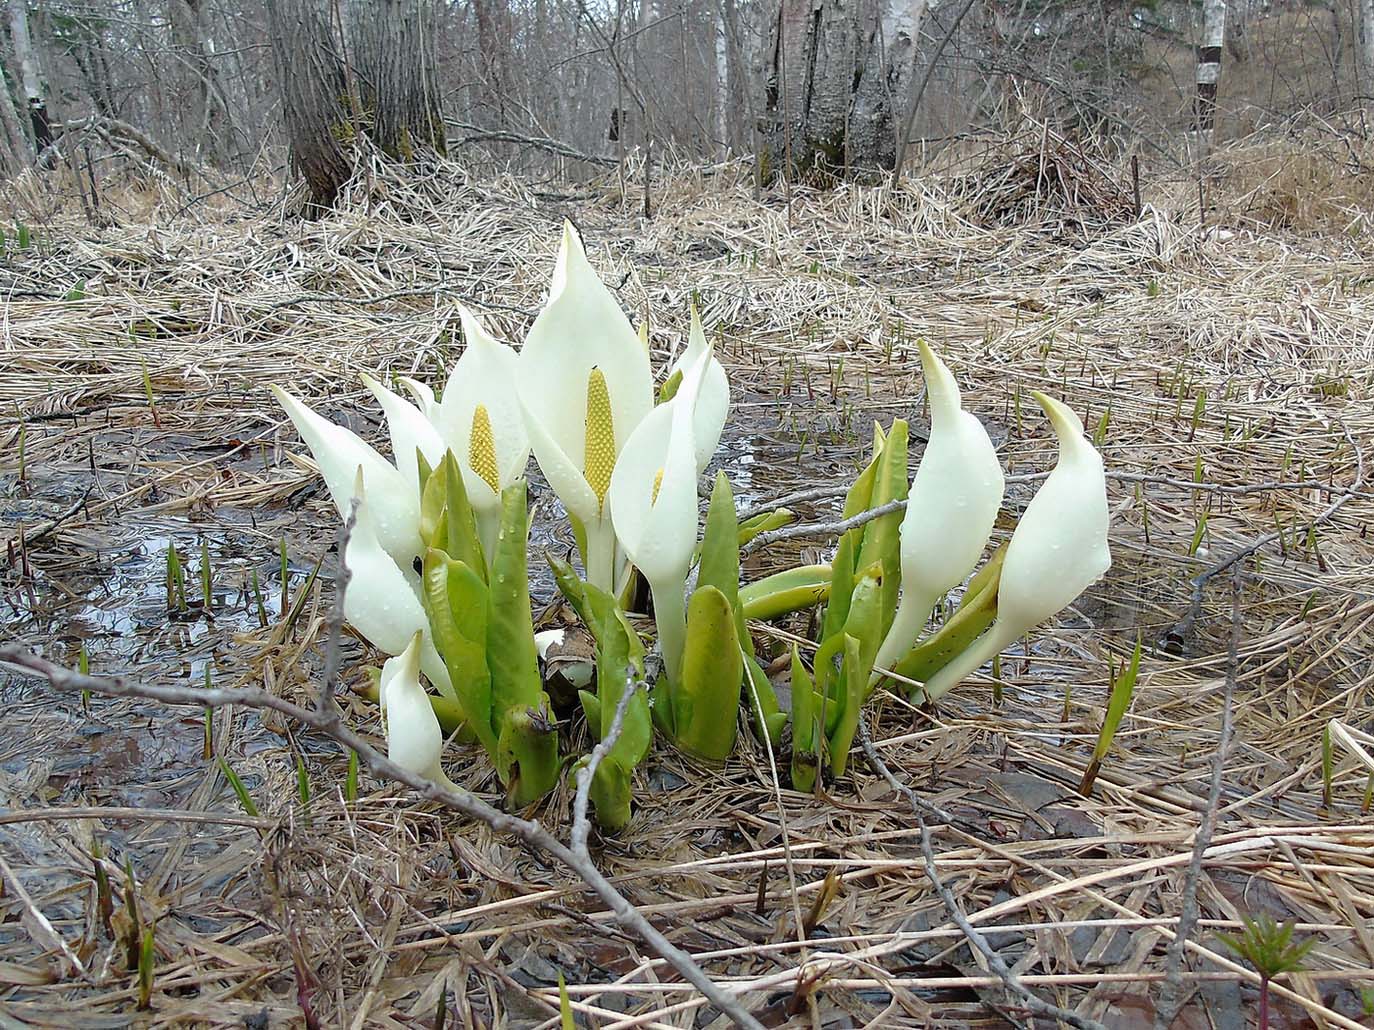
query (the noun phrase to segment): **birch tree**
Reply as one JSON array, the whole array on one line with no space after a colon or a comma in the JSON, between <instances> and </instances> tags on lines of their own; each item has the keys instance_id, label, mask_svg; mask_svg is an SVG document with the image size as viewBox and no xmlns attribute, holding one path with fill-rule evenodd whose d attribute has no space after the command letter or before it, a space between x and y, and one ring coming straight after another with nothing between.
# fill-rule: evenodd
<instances>
[{"instance_id":1,"label":"birch tree","mask_svg":"<svg viewBox=\"0 0 1374 1030\"><path fill-rule=\"evenodd\" d=\"M10 0L9 8L11 39L20 71L20 81L28 109L31 137L35 152L41 160L46 160L46 154L53 144L53 134L47 109L42 80L36 55L29 32L27 3L23 0Z\"/></svg>"},{"instance_id":2,"label":"birch tree","mask_svg":"<svg viewBox=\"0 0 1374 1030\"><path fill-rule=\"evenodd\" d=\"M854 0L783 0L773 35L772 60L766 90L770 165L786 162L796 172L891 168L895 160L899 98L906 98L914 69L920 29L926 8L925 0L880 0L876 5Z\"/></svg>"},{"instance_id":3,"label":"birch tree","mask_svg":"<svg viewBox=\"0 0 1374 1030\"><path fill-rule=\"evenodd\" d=\"M1358 58L1363 86L1363 91L1366 95L1365 103L1370 104L1369 95L1374 94L1374 0L1360 0L1360 50Z\"/></svg>"},{"instance_id":4,"label":"birch tree","mask_svg":"<svg viewBox=\"0 0 1374 1030\"><path fill-rule=\"evenodd\" d=\"M1201 43L1197 50L1196 75L1196 128L1205 141L1209 141L1214 128L1216 101L1221 72L1227 7L1226 0L1203 0L1203 30Z\"/></svg>"}]
</instances>

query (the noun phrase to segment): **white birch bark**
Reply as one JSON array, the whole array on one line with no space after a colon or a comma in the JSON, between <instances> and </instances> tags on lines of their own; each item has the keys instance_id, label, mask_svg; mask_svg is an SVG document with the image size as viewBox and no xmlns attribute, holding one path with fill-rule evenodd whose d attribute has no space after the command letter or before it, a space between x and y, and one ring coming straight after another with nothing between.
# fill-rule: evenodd
<instances>
[{"instance_id":1,"label":"white birch bark","mask_svg":"<svg viewBox=\"0 0 1374 1030\"><path fill-rule=\"evenodd\" d=\"M1203 33L1197 54L1196 77L1196 117L1198 131L1209 137L1214 128L1216 101L1221 73L1222 54L1224 43L1227 0L1203 0Z\"/></svg>"},{"instance_id":2,"label":"white birch bark","mask_svg":"<svg viewBox=\"0 0 1374 1030\"><path fill-rule=\"evenodd\" d=\"M23 0L10 0L9 9L12 42L20 69L20 83L26 100L35 152L41 157L52 144L52 137L38 64L29 33L27 3Z\"/></svg>"},{"instance_id":3,"label":"white birch bark","mask_svg":"<svg viewBox=\"0 0 1374 1030\"><path fill-rule=\"evenodd\" d=\"M1374 106L1374 102L1367 98L1374 96L1374 0L1360 0L1360 17L1359 58L1362 92L1366 97L1365 106Z\"/></svg>"}]
</instances>

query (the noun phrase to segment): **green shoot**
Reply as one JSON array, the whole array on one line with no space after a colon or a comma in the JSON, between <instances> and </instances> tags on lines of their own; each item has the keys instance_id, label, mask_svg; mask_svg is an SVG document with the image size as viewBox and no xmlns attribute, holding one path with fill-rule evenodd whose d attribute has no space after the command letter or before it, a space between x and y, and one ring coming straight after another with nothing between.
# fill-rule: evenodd
<instances>
[{"instance_id":1,"label":"green shoot","mask_svg":"<svg viewBox=\"0 0 1374 1030\"><path fill-rule=\"evenodd\" d=\"M296 754L296 770L297 792L302 807L308 809L310 805L311 793L308 774L301 755Z\"/></svg>"},{"instance_id":2,"label":"green shoot","mask_svg":"<svg viewBox=\"0 0 1374 1030\"><path fill-rule=\"evenodd\" d=\"M1067 681L1065 685L1062 711L1061 716L1061 724L1067 724L1070 720L1070 712L1072 689L1072 683Z\"/></svg>"},{"instance_id":3,"label":"green shoot","mask_svg":"<svg viewBox=\"0 0 1374 1030\"><path fill-rule=\"evenodd\" d=\"M200 574L203 610L208 613L212 607L212 565L208 545L208 541L202 538L201 555L201 567Z\"/></svg>"},{"instance_id":4,"label":"green shoot","mask_svg":"<svg viewBox=\"0 0 1374 1030\"><path fill-rule=\"evenodd\" d=\"M1258 1017L1258 1030L1269 1030L1269 983L1275 976L1301 970L1307 955L1316 944L1316 937L1297 943L1293 942L1294 923L1277 924L1269 914L1263 914L1256 919L1243 918L1245 930L1239 937L1228 934L1217 934L1223 944L1253 966L1260 978Z\"/></svg>"},{"instance_id":5,"label":"green shoot","mask_svg":"<svg viewBox=\"0 0 1374 1030\"><path fill-rule=\"evenodd\" d=\"M137 1007L140 1011L149 1009L152 989L156 954L155 949L155 925L149 925L143 929L138 958L138 998Z\"/></svg>"},{"instance_id":6,"label":"green shoot","mask_svg":"<svg viewBox=\"0 0 1374 1030\"><path fill-rule=\"evenodd\" d=\"M176 611L184 612L187 610L185 572L174 542L169 540L166 560L167 606L169 612Z\"/></svg>"},{"instance_id":7,"label":"green shoot","mask_svg":"<svg viewBox=\"0 0 1374 1030\"><path fill-rule=\"evenodd\" d=\"M1098 422L1092 438L1092 442L1095 447L1100 449L1105 442L1107 436L1111 415L1111 405L1110 400Z\"/></svg>"},{"instance_id":8,"label":"green shoot","mask_svg":"<svg viewBox=\"0 0 1374 1030\"><path fill-rule=\"evenodd\" d=\"M1194 437L1205 412L1206 404L1206 391L1202 390L1197 393L1195 401L1190 430L1189 441Z\"/></svg>"},{"instance_id":9,"label":"green shoot","mask_svg":"<svg viewBox=\"0 0 1374 1030\"><path fill-rule=\"evenodd\" d=\"M140 946L139 931L142 924L137 892L137 885L130 857L126 853L124 864L125 879L124 902L129 924L124 943L127 967L134 970L138 967Z\"/></svg>"},{"instance_id":10,"label":"green shoot","mask_svg":"<svg viewBox=\"0 0 1374 1030\"><path fill-rule=\"evenodd\" d=\"M80 645L78 657L78 672L83 676L89 675L89 656L84 642ZM89 713L90 702L91 698L91 691L83 689L81 693L81 701L83 712Z\"/></svg>"},{"instance_id":11,"label":"green shoot","mask_svg":"<svg viewBox=\"0 0 1374 1030\"><path fill-rule=\"evenodd\" d=\"M246 814L251 817L257 817L259 813L256 806L242 781L221 755L217 760L218 766L228 781L237 796L241 806Z\"/></svg>"},{"instance_id":12,"label":"green shoot","mask_svg":"<svg viewBox=\"0 0 1374 1030\"><path fill-rule=\"evenodd\" d=\"M253 569L251 575L251 585L256 605L258 619L260 626L265 629L268 625L269 621L257 570Z\"/></svg>"},{"instance_id":13,"label":"green shoot","mask_svg":"<svg viewBox=\"0 0 1374 1030\"><path fill-rule=\"evenodd\" d=\"M1193 536L1187 553L1191 557L1196 555L1203 541L1207 526L1208 516L1205 510L1198 518Z\"/></svg>"},{"instance_id":14,"label":"green shoot","mask_svg":"<svg viewBox=\"0 0 1374 1030\"><path fill-rule=\"evenodd\" d=\"M140 359L143 386L147 403L155 426L161 427L151 378L145 360Z\"/></svg>"},{"instance_id":15,"label":"green shoot","mask_svg":"<svg viewBox=\"0 0 1374 1030\"><path fill-rule=\"evenodd\" d=\"M98 837L92 837L91 853L96 889L96 904L98 916L105 933L110 937L114 936L112 920L113 914L113 891L103 861L104 855Z\"/></svg>"},{"instance_id":16,"label":"green shoot","mask_svg":"<svg viewBox=\"0 0 1374 1030\"><path fill-rule=\"evenodd\" d=\"M1332 788L1334 767L1333 748L1329 724L1323 728L1321 746L1321 764L1323 788L1322 793L1322 807L1329 812L1332 802Z\"/></svg>"},{"instance_id":17,"label":"green shoot","mask_svg":"<svg viewBox=\"0 0 1374 1030\"><path fill-rule=\"evenodd\" d=\"M1000 653L993 657L991 670L993 682L992 691L993 705L999 708L1003 700L1003 682L1001 676L1001 657Z\"/></svg>"},{"instance_id":18,"label":"green shoot","mask_svg":"<svg viewBox=\"0 0 1374 1030\"><path fill-rule=\"evenodd\" d=\"M1369 813L1374 802L1374 771L1371 771L1368 776L1366 785L1361 804L1361 813L1365 815Z\"/></svg>"},{"instance_id":19,"label":"green shoot","mask_svg":"<svg viewBox=\"0 0 1374 1030\"><path fill-rule=\"evenodd\" d=\"M560 1030L575 1030L576 1025L569 995L563 973L560 971L558 975L560 1018Z\"/></svg>"},{"instance_id":20,"label":"green shoot","mask_svg":"<svg viewBox=\"0 0 1374 1030\"><path fill-rule=\"evenodd\" d=\"M284 618L289 606L289 564L285 539L283 535L279 542L280 588L280 611Z\"/></svg>"},{"instance_id":21,"label":"green shoot","mask_svg":"<svg viewBox=\"0 0 1374 1030\"><path fill-rule=\"evenodd\" d=\"M1142 648L1139 637L1130 661L1119 670L1111 668L1111 685L1106 712L1096 745L1079 787L1080 794L1091 796L1093 785L1125 713L1129 708L1138 675Z\"/></svg>"},{"instance_id":22,"label":"green shoot","mask_svg":"<svg viewBox=\"0 0 1374 1030\"><path fill-rule=\"evenodd\" d=\"M359 778L359 761L357 752L350 750L348 760L346 778L344 788L344 798L347 803L351 804L357 801Z\"/></svg>"}]
</instances>

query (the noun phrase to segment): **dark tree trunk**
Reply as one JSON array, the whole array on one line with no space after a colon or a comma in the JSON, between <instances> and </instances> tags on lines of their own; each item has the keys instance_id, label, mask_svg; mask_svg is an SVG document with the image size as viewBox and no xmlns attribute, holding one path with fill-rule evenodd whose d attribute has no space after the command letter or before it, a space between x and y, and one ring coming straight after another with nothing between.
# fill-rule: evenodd
<instances>
[{"instance_id":1,"label":"dark tree trunk","mask_svg":"<svg viewBox=\"0 0 1374 1030\"><path fill-rule=\"evenodd\" d=\"M429 0L356 0L335 5L331 0L274 0L268 4L283 114L294 169L307 181L315 208L331 207L353 172L355 156L369 146L400 162L411 162L426 152L445 153L445 128L439 105L434 59L434 10ZM334 9L343 17L343 40L332 16Z\"/></svg>"},{"instance_id":2,"label":"dark tree trunk","mask_svg":"<svg viewBox=\"0 0 1374 1030\"><path fill-rule=\"evenodd\" d=\"M897 131L909 92L920 27L926 7L924 0L784 0L773 31L772 64L767 82L765 116L770 174L787 164L793 173L831 175L891 168L895 160Z\"/></svg>"}]
</instances>

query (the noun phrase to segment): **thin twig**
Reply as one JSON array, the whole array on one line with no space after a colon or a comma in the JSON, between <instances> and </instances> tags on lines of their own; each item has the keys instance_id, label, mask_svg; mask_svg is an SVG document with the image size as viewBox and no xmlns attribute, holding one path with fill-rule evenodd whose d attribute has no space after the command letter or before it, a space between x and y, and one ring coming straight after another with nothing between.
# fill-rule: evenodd
<instances>
[{"instance_id":1,"label":"thin twig","mask_svg":"<svg viewBox=\"0 0 1374 1030\"><path fill-rule=\"evenodd\" d=\"M1197 894L1204 856L1215 830L1226 761L1233 735L1233 700L1238 677L1238 655L1242 624L1242 613L1240 599L1243 574L1239 565L1233 567L1231 590L1231 627L1223 694L1219 738L1213 759L1207 804L1195 835L1192 858L1185 874L1179 921L1175 934L1166 951L1166 975L1155 1015L1155 1030L1167 1030L1181 1006L1183 951L1199 918Z\"/></svg>"},{"instance_id":2,"label":"thin twig","mask_svg":"<svg viewBox=\"0 0 1374 1030\"><path fill-rule=\"evenodd\" d=\"M866 524L884 515L906 509L906 500L901 499L888 502L846 519L830 522L797 524L758 534L740 548L741 558L759 548L782 540L803 537L836 537L852 529Z\"/></svg>"},{"instance_id":3,"label":"thin twig","mask_svg":"<svg viewBox=\"0 0 1374 1030\"><path fill-rule=\"evenodd\" d=\"M464 790L447 789L390 761L344 723L337 710L325 713L301 707L256 687L232 688L202 688L136 683L124 677L99 677L84 675L43 659L16 644L0 645L0 664L7 664L32 677L46 679L53 688L66 693L90 692L107 696L140 698L199 709L232 705L273 710L320 733L358 754L360 762L374 775L406 785L423 797L488 825L497 832L509 833L544 852L582 878L622 925L630 929L692 984L708 1001L738 1025L754 1030L763 1028L736 997L710 979L689 955L674 945L629 902L586 856L576 853L537 822L506 814Z\"/></svg>"},{"instance_id":4,"label":"thin twig","mask_svg":"<svg viewBox=\"0 0 1374 1030\"><path fill-rule=\"evenodd\" d=\"M573 807L573 820L570 836L572 851L582 856L587 856L590 825L588 814L590 791L597 768L614 746L623 730L626 716L630 703L644 684L635 678L633 665L628 665L626 671L626 683L613 715L611 725L584 762L578 764L575 775L576 788Z\"/></svg>"},{"instance_id":5,"label":"thin twig","mask_svg":"<svg viewBox=\"0 0 1374 1030\"><path fill-rule=\"evenodd\" d=\"M1190 581L1191 590L1188 613L1164 634L1162 640L1180 645L1187 640L1201 617L1206 585L1212 578L1263 548L1283 537L1285 532L1281 528L1256 538L1248 544L1203 570ZM1303 528L1308 532L1328 522L1351 500L1361 491L1365 480L1365 465L1363 451L1345 423L1340 423L1342 431L1355 456L1356 468L1354 479L1342 494Z\"/></svg>"},{"instance_id":6,"label":"thin twig","mask_svg":"<svg viewBox=\"0 0 1374 1030\"><path fill-rule=\"evenodd\" d=\"M858 728L858 736L868 761L890 786L908 801L917 820L925 874L938 894L949 916L964 935L970 946L982 956L990 969L1010 992L1017 997L1029 1012L1055 1019L1081 1030L1107 1030L1103 1024L1043 1000L1029 990L982 934L971 925L953 893L938 875L930 830L923 813L929 806L918 798L913 790L896 778L873 745L865 720L860 718Z\"/></svg>"}]
</instances>

